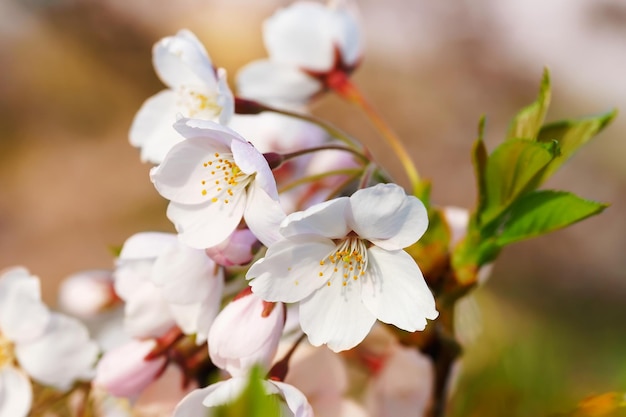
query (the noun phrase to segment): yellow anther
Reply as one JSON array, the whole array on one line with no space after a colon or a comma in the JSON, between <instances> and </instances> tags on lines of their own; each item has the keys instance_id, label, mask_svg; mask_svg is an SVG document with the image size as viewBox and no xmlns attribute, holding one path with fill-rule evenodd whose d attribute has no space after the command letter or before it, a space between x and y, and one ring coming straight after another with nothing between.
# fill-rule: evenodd
<instances>
[{"instance_id":1,"label":"yellow anther","mask_svg":"<svg viewBox=\"0 0 626 417\"><path fill-rule=\"evenodd\" d=\"M214 203L218 201L218 198L214 197L213 197L211 201Z\"/></svg>"},{"instance_id":2,"label":"yellow anther","mask_svg":"<svg viewBox=\"0 0 626 417\"><path fill-rule=\"evenodd\" d=\"M207 190L205 188L204 190L203 188L202 193L203 196L207 194Z\"/></svg>"}]
</instances>

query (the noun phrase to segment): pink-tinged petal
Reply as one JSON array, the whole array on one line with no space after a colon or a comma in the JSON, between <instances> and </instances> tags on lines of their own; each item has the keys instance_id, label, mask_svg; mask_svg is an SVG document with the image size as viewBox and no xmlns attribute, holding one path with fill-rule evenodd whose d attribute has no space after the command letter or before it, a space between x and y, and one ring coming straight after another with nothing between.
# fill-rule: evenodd
<instances>
[{"instance_id":1,"label":"pink-tinged petal","mask_svg":"<svg viewBox=\"0 0 626 417\"><path fill-rule=\"evenodd\" d=\"M346 366L341 357L328 349L324 346L320 347L315 347L305 344L301 344L295 352L289 363L289 369L284 381L296 387L309 398L324 398L341 397L344 393L348 386L348 379Z\"/></svg>"},{"instance_id":2,"label":"pink-tinged petal","mask_svg":"<svg viewBox=\"0 0 626 417\"><path fill-rule=\"evenodd\" d=\"M157 346L154 339L148 340L133 340L105 353L98 363L96 370L96 375L93 381L93 385L102 387L112 395L120 397L136 397L150 384L156 379L166 364L167 359L164 355L148 361L144 358Z\"/></svg>"},{"instance_id":3,"label":"pink-tinged petal","mask_svg":"<svg viewBox=\"0 0 626 417\"><path fill-rule=\"evenodd\" d=\"M120 301L114 290L113 272L109 270L87 270L76 273L63 280L58 292L58 302L59 306L63 311L72 315L84 318L94 318L109 309L119 304Z\"/></svg>"},{"instance_id":4,"label":"pink-tinged petal","mask_svg":"<svg viewBox=\"0 0 626 417\"><path fill-rule=\"evenodd\" d=\"M320 287L324 286L332 274L332 265L327 261L324 266L320 265L320 261L324 260L337 247L331 240L313 236L295 236L294 238L280 241L269 247L265 257L253 264L246 275L246 279L254 279L249 283L254 293L267 301L297 302L307 297Z\"/></svg>"},{"instance_id":5,"label":"pink-tinged petal","mask_svg":"<svg viewBox=\"0 0 626 417\"><path fill-rule=\"evenodd\" d=\"M450 247L452 248L465 237L470 218L470 214L467 209L453 206L446 206L442 208L442 213L448 225L450 232Z\"/></svg>"},{"instance_id":6,"label":"pink-tinged petal","mask_svg":"<svg viewBox=\"0 0 626 417\"><path fill-rule=\"evenodd\" d=\"M381 321L393 325L410 332L424 329L427 323L426 319L434 320L438 316L433 295L426 284L419 268L411 256L402 250L390 252L373 246L368 251L368 267L362 283L362 294L363 302L370 312Z\"/></svg>"},{"instance_id":7,"label":"pink-tinged petal","mask_svg":"<svg viewBox=\"0 0 626 417\"><path fill-rule=\"evenodd\" d=\"M213 384L205 389L206 395L202 402L205 407L215 407L233 402L242 394L248 383L248 377L235 377L230 379Z\"/></svg>"},{"instance_id":8,"label":"pink-tinged petal","mask_svg":"<svg viewBox=\"0 0 626 417\"><path fill-rule=\"evenodd\" d=\"M153 50L153 64L158 76L165 84L174 89L187 85L205 85L214 91L216 88L216 76L210 59L204 47L196 37L189 30L181 30L177 35L164 38L154 45Z\"/></svg>"},{"instance_id":9,"label":"pink-tinged petal","mask_svg":"<svg viewBox=\"0 0 626 417\"><path fill-rule=\"evenodd\" d=\"M171 147L185 139L172 127L176 121L177 107L177 96L172 90L164 90L146 100L135 116L129 132L129 139L132 146L141 148L141 161L160 164Z\"/></svg>"},{"instance_id":10,"label":"pink-tinged petal","mask_svg":"<svg viewBox=\"0 0 626 417\"><path fill-rule=\"evenodd\" d=\"M274 200L278 200L278 194L274 177L266 159L254 146L247 142L237 142L233 141L232 148L233 158L238 167L245 173L250 175L255 173L255 183L259 186Z\"/></svg>"},{"instance_id":11,"label":"pink-tinged petal","mask_svg":"<svg viewBox=\"0 0 626 417\"><path fill-rule=\"evenodd\" d=\"M125 242L118 258L123 261L140 260L146 260L156 258L167 251L173 246L177 244L177 238L175 234L158 232L141 232L129 237Z\"/></svg>"},{"instance_id":12,"label":"pink-tinged petal","mask_svg":"<svg viewBox=\"0 0 626 417\"><path fill-rule=\"evenodd\" d=\"M0 369L0 417L26 417L29 413L32 403L32 389L30 381L26 375L21 371L11 366L5 366Z\"/></svg>"},{"instance_id":13,"label":"pink-tinged petal","mask_svg":"<svg viewBox=\"0 0 626 417\"><path fill-rule=\"evenodd\" d=\"M335 41L340 50L342 59L344 64L350 66L356 65L362 56L364 47L358 15L359 15L356 5L352 0L340 0L335 2L334 16L335 32Z\"/></svg>"},{"instance_id":14,"label":"pink-tinged petal","mask_svg":"<svg viewBox=\"0 0 626 417\"><path fill-rule=\"evenodd\" d=\"M286 383L277 381L267 381L271 384L275 385L279 390L289 409L293 414L294 417L313 417L314 415L313 410L305 395L296 388Z\"/></svg>"},{"instance_id":15,"label":"pink-tinged petal","mask_svg":"<svg viewBox=\"0 0 626 417\"><path fill-rule=\"evenodd\" d=\"M170 203L167 210L167 216L174 224L179 234L179 239L184 243L192 248L203 249L219 244L227 238L237 227L243 216L247 201L247 195L243 192L238 192L233 195L228 204L221 201L197 205L189 205Z\"/></svg>"},{"instance_id":16,"label":"pink-tinged petal","mask_svg":"<svg viewBox=\"0 0 626 417\"><path fill-rule=\"evenodd\" d=\"M260 242L268 246L281 239L282 237L279 231L279 226L285 217L285 213L278 201L267 194L257 181L253 181L248 188L248 202L244 214L244 218L248 227Z\"/></svg>"},{"instance_id":17,"label":"pink-tinged petal","mask_svg":"<svg viewBox=\"0 0 626 417\"><path fill-rule=\"evenodd\" d=\"M198 138L189 139L174 146L168 153L161 165L152 169L150 173L151 179L159 193L166 198L179 204L197 204L210 202L212 197L217 193L212 190L219 187L211 181L204 186L204 181L210 179L206 162L215 158L214 153L219 152L230 152L226 147L217 147L207 138Z\"/></svg>"},{"instance_id":18,"label":"pink-tinged petal","mask_svg":"<svg viewBox=\"0 0 626 417\"><path fill-rule=\"evenodd\" d=\"M249 229L245 228L243 229L237 229L223 242L215 246L206 249L206 254L216 263L222 266L244 265L251 262L258 247L259 241Z\"/></svg>"},{"instance_id":19,"label":"pink-tinged petal","mask_svg":"<svg viewBox=\"0 0 626 417\"><path fill-rule=\"evenodd\" d=\"M50 320L50 313L47 307L41 300L41 292L39 279L28 272L25 268L15 267L4 272L0 277L0 332L11 341L18 343L31 341L39 337L44 331Z\"/></svg>"},{"instance_id":20,"label":"pink-tinged petal","mask_svg":"<svg viewBox=\"0 0 626 417\"><path fill-rule=\"evenodd\" d=\"M417 241L426 231L428 224L427 212L422 202L412 196L407 196L402 188L394 184L379 184L373 187L359 190L350 197L352 216L351 222L352 229L361 237L368 240L376 245L388 250L396 250L409 246Z\"/></svg>"},{"instance_id":21,"label":"pink-tinged petal","mask_svg":"<svg viewBox=\"0 0 626 417\"><path fill-rule=\"evenodd\" d=\"M246 141L243 137L233 130L218 123L208 120L181 118L174 124L174 128L183 136L188 139L197 138L203 138L203 142L211 143L217 148L218 152L228 152L231 146L232 140Z\"/></svg>"},{"instance_id":22,"label":"pink-tinged petal","mask_svg":"<svg viewBox=\"0 0 626 417\"><path fill-rule=\"evenodd\" d=\"M303 331L308 335L310 343L315 346L326 344L331 350L338 352L352 348L357 345L366 337L377 318L366 308L361 299L361 293L358 282L344 286L340 279L336 279L329 285L324 285L300 303L300 320Z\"/></svg>"},{"instance_id":23,"label":"pink-tinged petal","mask_svg":"<svg viewBox=\"0 0 626 417\"><path fill-rule=\"evenodd\" d=\"M217 267L215 263L207 256L204 250L191 248L181 244L177 244L155 261L151 278L153 283L162 290L163 296L168 302L185 304L199 302L203 300L218 286L223 274L222 269Z\"/></svg>"},{"instance_id":24,"label":"pink-tinged petal","mask_svg":"<svg viewBox=\"0 0 626 417\"><path fill-rule=\"evenodd\" d=\"M203 401L207 396L209 394L215 390L215 385L221 384L228 381L224 381L209 386L205 388L194 390L188 394L179 402L174 411L173 417L184 417L207 416L211 415L209 411L205 405L203 405Z\"/></svg>"},{"instance_id":25,"label":"pink-tinged petal","mask_svg":"<svg viewBox=\"0 0 626 417\"><path fill-rule=\"evenodd\" d=\"M132 296L126 302L125 308L124 327L127 333L136 338L143 338L158 337L162 335L175 324L169 309L169 305L163 297L161 291L152 282L148 281L143 283Z\"/></svg>"},{"instance_id":26,"label":"pink-tinged petal","mask_svg":"<svg viewBox=\"0 0 626 417\"><path fill-rule=\"evenodd\" d=\"M290 214L283 222L280 229L281 234L286 237L290 237L305 234L310 234L325 237L331 239L342 238L346 236L350 230L349 226L346 222L347 212L349 210L350 200L346 197L341 197L312 206L304 211L302 211Z\"/></svg>"},{"instance_id":27,"label":"pink-tinged petal","mask_svg":"<svg viewBox=\"0 0 626 417\"><path fill-rule=\"evenodd\" d=\"M432 361L417 350L403 347L395 347L394 351L390 354L379 374L374 377L367 388L365 398L367 407L373 416L382 417L392 417L410 415L424 416L430 407L434 383L434 371Z\"/></svg>"},{"instance_id":28,"label":"pink-tinged petal","mask_svg":"<svg viewBox=\"0 0 626 417\"><path fill-rule=\"evenodd\" d=\"M82 323L75 319L58 313L52 313L51 320L45 333L35 341L29 343L16 345L15 353L20 365L32 378L45 385L49 385L61 390L68 390L76 380L90 380L94 374L94 367L99 350L95 342L90 339L87 329Z\"/></svg>"},{"instance_id":29,"label":"pink-tinged petal","mask_svg":"<svg viewBox=\"0 0 626 417\"><path fill-rule=\"evenodd\" d=\"M289 7L278 10L275 14L265 21L263 27L263 37L265 45L271 60L277 62L312 71L326 71L331 69L334 63L335 26L332 11L321 3L307 2L295 3Z\"/></svg>"},{"instance_id":30,"label":"pink-tinged petal","mask_svg":"<svg viewBox=\"0 0 626 417\"><path fill-rule=\"evenodd\" d=\"M218 367L227 371L233 376L245 376L254 365L261 365L267 370L276 353L285 320L283 306L276 303L267 315L267 304L255 294L248 294L234 300L225 307L216 318L210 330L208 342L211 360Z\"/></svg>"},{"instance_id":31,"label":"pink-tinged petal","mask_svg":"<svg viewBox=\"0 0 626 417\"><path fill-rule=\"evenodd\" d=\"M322 86L320 82L295 67L285 64L278 63L267 60L257 60L247 65L240 70L237 75L237 89L239 97L260 101L271 105L282 106L296 106L306 104L310 98L321 90Z\"/></svg>"}]
</instances>

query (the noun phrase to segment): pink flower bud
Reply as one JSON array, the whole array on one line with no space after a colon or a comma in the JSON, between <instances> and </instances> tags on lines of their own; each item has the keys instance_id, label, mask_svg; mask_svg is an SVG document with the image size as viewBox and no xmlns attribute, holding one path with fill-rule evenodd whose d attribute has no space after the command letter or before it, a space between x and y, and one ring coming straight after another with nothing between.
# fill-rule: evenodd
<instances>
[{"instance_id":1,"label":"pink flower bud","mask_svg":"<svg viewBox=\"0 0 626 417\"><path fill-rule=\"evenodd\" d=\"M216 246L206 249L207 255L215 262L223 266L243 265L248 263L253 259L254 253L254 247L258 244L258 240L249 229L237 229L223 242Z\"/></svg>"},{"instance_id":2,"label":"pink flower bud","mask_svg":"<svg viewBox=\"0 0 626 417\"><path fill-rule=\"evenodd\" d=\"M115 293L114 288L114 282L111 271L105 270L87 270L72 275L65 279L60 287L59 294L59 306L65 311L73 315L80 317L90 317L102 312L116 305L121 301Z\"/></svg>"},{"instance_id":3,"label":"pink flower bud","mask_svg":"<svg viewBox=\"0 0 626 417\"><path fill-rule=\"evenodd\" d=\"M209 352L212 362L218 367L227 371L233 376L245 375L252 365L259 364L269 369L269 365L277 350L279 340L281 336L285 321L283 305L279 303L268 303L246 289L220 312L212 325L208 338Z\"/></svg>"},{"instance_id":4,"label":"pink flower bud","mask_svg":"<svg viewBox=\"0 0 626 417\"><path fill-rule=\"evenodd\" d=\"M114 396L125 397L136 397L149 385L158 378L166 365L166 358L161 356L151 360L145 360L146 356L154 350L156 344L155 340L132 340L126 344L106 352L97 365L96 374L93 384L103 388Z\"/></svg>"}]
</instances>

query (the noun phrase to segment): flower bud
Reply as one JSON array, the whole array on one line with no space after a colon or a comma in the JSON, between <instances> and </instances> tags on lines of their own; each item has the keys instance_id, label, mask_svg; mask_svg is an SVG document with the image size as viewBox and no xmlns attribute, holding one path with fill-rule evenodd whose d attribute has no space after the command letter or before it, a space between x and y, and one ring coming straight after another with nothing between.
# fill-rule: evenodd
<instances>
[{"instance_id":1,"label":"flower bud","mask_svg":"<svg viewBox=\"0 0 626 417\"><path fill-rule=\"evenodd\" d=\"M258 244L258 240L249 229L237 229L224 241L218 245L206 249L207 255L216 263L223 266L243 265L248 263L253 259L255 246Z\"/></svg>"},{"instance_id":2,"label":"flower bud","mask_svg":"<svg viewBox=\"0 0 626 417\"><path fill-rule=\"evenodd\" d=\"M245 375L253 365L259 364L267 368L275 355L284 325L285 319L283 305L279 303L267 303L251 292L248 287L219 313L212 326L208 336L209 352L212 362L218 367L227 371L233 376Z\"/></svg>"},{"instance_id":3,"label":"flower bud","mask_svg":"<svg viewBox=\"0 0 626 417\"><path fill-rule=\"evenodd\" d=\"M97 365L96 374L93 384L103 388L114 396L125 397L136 397L161 374L167 362L166 358L162 356L146 361L146 356L150 354L156 346L156 342L151 339L146 341L133 340L124 345L118 347L105 353Z\"/></svg>"},{"instance_id":4,"label":"flower bud","mask_svg":"<svg viewBox=\"0 0 626 417\"><path fill-rule=\"evenodd\" d=\"M59 289L59 304L61 308L68 313L83 318L94 316L116 305L121 301L114 291L114 282L111 271L105 270L88 270L79 272L70 276L64 280Z\"/></svg>"}]
</instances>

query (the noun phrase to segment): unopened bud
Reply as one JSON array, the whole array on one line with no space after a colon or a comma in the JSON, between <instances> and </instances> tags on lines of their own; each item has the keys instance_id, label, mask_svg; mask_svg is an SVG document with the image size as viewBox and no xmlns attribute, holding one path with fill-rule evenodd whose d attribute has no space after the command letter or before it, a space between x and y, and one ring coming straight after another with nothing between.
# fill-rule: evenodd
<instances>
[{"instance_id":1,"label":"unopened bud","mask_svg":"<svg viewBox=\"0 0 626 417\"><path fill-rule=\"evenodd\" d=\"M206 249L207 255L216 263L223 266L244 265L248 263L253 259L255 250L258 244L258 240L249 229L237 229L223 242L216 246Z\"/></svg>"},{"instance_id":2,"label":"unopened bud","mask_svg":"<svg viewBox=\"0 0 626 417\"><path fill-rule=\"evenodd\" d=\"M70 314L84 318L94 316L116 305L121 301L114 291L114 282L111 271L105 270L87 270L72 275L65 279L61 285L59 291L59 302L60 308Z\"/></svg>"}]
</instances>

